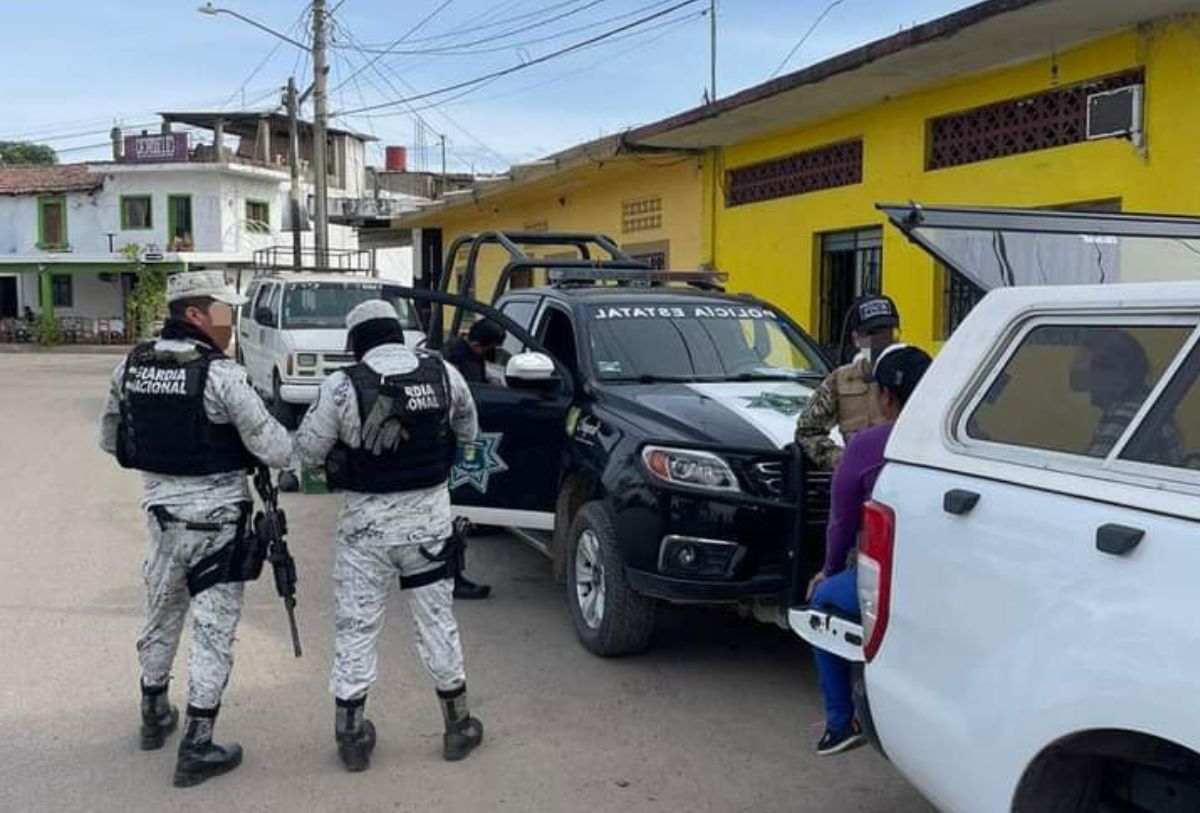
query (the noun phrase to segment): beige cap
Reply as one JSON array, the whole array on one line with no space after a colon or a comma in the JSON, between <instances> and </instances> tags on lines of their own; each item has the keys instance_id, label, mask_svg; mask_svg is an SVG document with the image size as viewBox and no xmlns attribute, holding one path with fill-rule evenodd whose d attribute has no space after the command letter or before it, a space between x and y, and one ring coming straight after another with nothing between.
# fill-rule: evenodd
<instances>
[{"instance_id":1,"label":"beige cap","mask_svg":"<svg viewBox=\"0 0 1200 813\"><path fill-rule=\"evenodd\" d=\"M352 330L359 325L365 322L378 319L390 319L398 322L399 318L393 305L383 300L376 299L365 301L354 307L347 315L346 324L348 330Z\"/></svg>"},{"instance_id":2,"label":"beige cap","mask_svg":"<svg viewBox=\"0 0 1200 813\"><path fill-rule=\"evenodd\" d=\"M213 270L180 273L169 276L167 280L167 302L173 302L181 299L200 298L207 297L234 306L243 305L247 300L225 281L224 272Z\"/></svg>"}]
</instances>

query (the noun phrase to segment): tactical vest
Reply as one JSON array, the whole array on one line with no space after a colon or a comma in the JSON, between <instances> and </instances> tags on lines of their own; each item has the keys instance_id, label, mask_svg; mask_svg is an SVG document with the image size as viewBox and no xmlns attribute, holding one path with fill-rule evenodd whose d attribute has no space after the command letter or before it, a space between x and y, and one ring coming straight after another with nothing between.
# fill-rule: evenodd
<instances>
[{"instance_id":1,"label":"tactical vest","mask_svg":"<svg viewBox=\"0 0 1200 813\"><path fill-rule=\"evenodd\" d=\"M880 409L876 395L876 386L871 379L871 363L863 358L835 369L833 376L833 387L836 394L838 409L837 421L840 432L847 442L861 430L885 423L886 419Z\"/></svg>"},{"instance_id":2,"label":"tactical vest","mask_svg":"<svg viewBox=\"0 0 1200 813\"><path fill-rule=\"evenodd\" d=\"M391 416L400 421L403 431L395 447L378 455L362 447L352 449L339 441L326 461L327 480L334 487L364 493L394 493L432 487L446 481L454 463L458 443L449 423L451 392L443 361L439 356L418 352L418 368L402 375L382 376L363 363L344 369L356 392L360 425L366 422L381 395L392 399Z\"/></svg>"},{"instance_id":3,"label":"tactical vest","mask_svg":"<svg viewBox=\"0 0 1200 813\"><path fill-rule=\"evenodd\" d=\"M246 470L254 461L233 425L210 422L204 407L204 395L211 361L225 356L213 349L197 345L195 357L182 362L172 356L155 354L153 341L137 346L128 356L120 389L120 419L117 444L117 459L122 467L161 474L183 476L197 476Z\"/></svg>"}]
</instances>

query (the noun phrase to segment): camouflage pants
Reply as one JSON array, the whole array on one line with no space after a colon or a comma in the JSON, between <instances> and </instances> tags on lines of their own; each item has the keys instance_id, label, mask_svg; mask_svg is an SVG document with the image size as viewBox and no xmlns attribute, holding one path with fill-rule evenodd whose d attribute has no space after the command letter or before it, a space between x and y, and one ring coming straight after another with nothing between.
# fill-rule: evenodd
<instances>
[{"instance_id":1,"label":"camouflage pants","mask_svg":"<svg viewBox=\"0 0 1200 813\"><path fill-rule=\"evenodd\" d=\"M377 677L377 643L385 621L386 605L392 585L398 583L398 577L409 577L437 567L422 555L417 545L353 546L339 540L334 564L334 601L335 647L330 687L335 697L346 701L364 696ZM465 684L465 674L458 628L453 612L453 580L443 579L428 585L405 590L414 625L418 654L437 690L448 691Z\"/></svg>"},{"instance_id":2,"label":"camouflage pants","mask_svg":"<svg viewBox=\"0 0 1200 813\"><path fill-rule=\"evenodd\" d=\"M243 583L224 583L208 588L192 599L188 594L186 578L188 569L201 559L232 541L236 533L236 525L227 523L220 531L190 531L181 523L169 523L163 528L152 515L148 515L149 547L143 570L146 592L146 624L137 642L143 685L158 686L165 684L169 678L189 608L193 618L193 639L188 665L189 682L188 703L194 708L209 709L218 707L232 668L234 639L242 608ZM237 522L238 507L225 505L205 507L171 507L172 515L183 521L212 523Z\"/></svg>"}]
</instances>

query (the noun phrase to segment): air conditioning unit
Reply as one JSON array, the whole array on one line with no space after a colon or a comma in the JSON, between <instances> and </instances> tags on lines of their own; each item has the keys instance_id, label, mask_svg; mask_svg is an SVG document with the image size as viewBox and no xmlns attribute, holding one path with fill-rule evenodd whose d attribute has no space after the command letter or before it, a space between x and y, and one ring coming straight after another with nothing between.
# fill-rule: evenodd
<instances>
[{"instance_id":1,"label":"air conditioning unit","mask_svg":"<svg viewBox=\"0 0 1200 813\"><path fill-rule=\"evenodd\" d=\"M1136 143L1140 143L1143 130L1143 86L1139 84L1126 86L1112 90L1090 94L1087 99L1087 139L1092 140L1116 137L1129 137Z\"/></svg>"}]
</instances>

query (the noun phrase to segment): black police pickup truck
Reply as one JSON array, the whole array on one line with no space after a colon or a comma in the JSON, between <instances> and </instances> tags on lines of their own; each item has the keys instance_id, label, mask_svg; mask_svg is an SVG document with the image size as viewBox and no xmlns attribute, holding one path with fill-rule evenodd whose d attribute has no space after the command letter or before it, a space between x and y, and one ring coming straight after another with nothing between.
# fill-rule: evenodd
<instances>
[{"instance_id":1,"label":"black police pickup truck","mask_svg":"<svg viewBox=\"0 0 1200 813\"><path fill-rule=\"evenodd\" d=\"M508 331L504 344L493 352L487 381L471 384L480 415L481 437L463 451L450 479L456 512L479 524L509 527L552 559L556 576L564 577L569 607L580 641L595 654L616 655L640 651L649 644L658 602L731 604L783 625L779 604L821 564L830 474L805 469L791 442L797 416L829 367L813 341L781 311L758 299L721 292L700 274L572 268L549 273L549 285L501 293L491 306L472 305L470 320L494 319ZM467 333L461 318L451 335Z\"/></svg>"}]
</instances>

